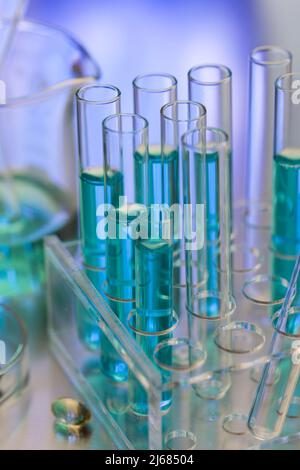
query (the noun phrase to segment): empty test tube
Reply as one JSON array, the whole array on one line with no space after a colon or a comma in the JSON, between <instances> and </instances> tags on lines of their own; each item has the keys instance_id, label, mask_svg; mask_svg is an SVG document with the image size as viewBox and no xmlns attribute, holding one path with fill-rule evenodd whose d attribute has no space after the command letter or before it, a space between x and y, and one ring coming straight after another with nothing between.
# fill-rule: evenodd
<instances>
[{"instance_id":1,"label":"empty test tube","mask_svg":"<svg viewBox=\"0 0 300 470\"><path fill-rule=\"evenodd\" d=\"M297 259L286 296L282 307L274 319L274 326L276 330L273 335L270 346L269 354L270 358L264 369L249 416L248 425L251 432L258 438L263 440L274 438L280 435L288 412L299 377L300 368L299 341L299 309L291 308L297 292L297 285L300 269L300 255Z\"/></svg>"},{"instance_id":2,"label":"empty test tube","mask_svg":"<svg viewBox=\"0 0 300 470\"><path fill-rule=\"evenodd\" d=\"M189 99L199 103L205 106L207 112L206 121L206 126L221 129L228 135L229 157L229 167L230 169L228 182L229 186L229 199L232 206L232 141L232 71L227 67L220 64L204 64L196 66L189 70L188 75L188 87Z\"/></svg>"},{"instance_id":3,"label":"empty test tube","mask_svg":"<svg viewBox=\"0 0 300 470\"><path fill-rule=\"evenodd\" d=\"M186 283L185 277L184 262L183 223L183 201L182 154L181 139L184 133L193 129L205 126L206 122L206 109L199 103L188 101L174 101L173 103L169 103L162 107L161 112L162 161L165 162L172 158L176 163L176 169L163 184L163 187L170 187L163 201L168 204L173 211L174 219L174 286L178 288Z\"/></svg>"},{"instance_id":4,"label":"empty test tube","mask_svg":"<svg viewBox=\"0 0 300 470\"><path fill-rule=\"evenodd\" d=\"M247 197L249 206L247 210L247 223L253 226L269 228L270 226L272 191L272 166L274 146L275 89L275 82L278 77L291 71L292 61L292 57L290 52L275 46L260 46L252 51L250 61L248 127L247 192Z\"/></svg>"},{"instance_id":5,"label":"empty test tube","mask_svg":"<svg viewBox=\"0 0 300 470\"><path fill-rule=\"evenodd\" d=\"M224 65L214 64L203 64L192 68L188 73L189 99L195 102L201 103L207 109L207 116L206 120L207 126L217 128L222 130L227 133L230 150L232 143L232 73L230 69Z\"/></svg>"},{"instance_id":6,"label":"empty test tube","mask_svg":"<svg viewBox=\"0 0 300 470\"><path fill-rule=\"evenodd\" d=\"M170 153L166 159L162 160L161 155L161 133L160 112L162 107L168 103L174 102L177 98L177 82L176 78L169 74L163 73L154 73L137 76L133 81L134 103L134 112L140 115L147 119L149 126L149 161L148 170L149 204L162 204L164 202L168 204L174 199L173 193L180 184L177 180L174 185L173 179L178 175L178 161L176 153ZM140 174L141 162L136 154L135 164L136 186L137 189L143 187L143 174Z\"/></svg>"},{"instance_id":7,"label":"empty test tube","mask_svg":"<svg viewBox=\"0 0 300 470\"><path fill-rule=\"evenodd\" d=\"M79 89L76 95L78 131L78 140L80 179L80 218L83 260L86 270L86 274L98 290L102 289L105 276L105 240L98 238L97 227L99 221L98 208L105 203L104 190L104 161L102 131L102 122L104 118L111 114L120 112L120 92L116 87L109 85L92 84ZM77 313L78 319L78 328L79 336L85 345L90 349L98 349L100 345L100 330L97 324L92 325L80 307ZM108 175L110 192L110 202L114 203L122 189L122 180L118 174L111 173Z\"/></svg>"}]
</instances>

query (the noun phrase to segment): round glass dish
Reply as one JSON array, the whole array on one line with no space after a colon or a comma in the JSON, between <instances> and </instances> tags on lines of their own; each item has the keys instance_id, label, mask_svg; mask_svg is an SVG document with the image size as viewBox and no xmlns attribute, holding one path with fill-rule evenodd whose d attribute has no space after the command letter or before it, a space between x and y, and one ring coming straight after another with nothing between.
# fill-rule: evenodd
<instances>
[{"instance_id":1,"label":"round glass dish","mask_svg":"<svg viewBox=\"0 0 300 470\"><path fill-rule=\"evenodd\" d=\"M29 371L27 336L25 329L22 322L16 314L7 306L0 304L0 422L4 424L0 428L0 439L5 438L15 427L19 423L28 407L28 393Z\"/></svg>"}]
</instances>

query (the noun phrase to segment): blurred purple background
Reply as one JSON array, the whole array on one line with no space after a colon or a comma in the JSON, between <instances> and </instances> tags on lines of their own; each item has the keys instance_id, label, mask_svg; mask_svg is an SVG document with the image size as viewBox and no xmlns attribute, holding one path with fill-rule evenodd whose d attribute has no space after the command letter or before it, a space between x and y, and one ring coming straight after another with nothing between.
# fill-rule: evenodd
<instances>
[{"instance_id":1,"label":"blurred purple background","mask_svg":"<svg viewBox=\"0 0 300 470\"><path fill-rule=\"evenodd\" d=\"M131 81L137 74L155 71L167 71L175 75L179 81L179 99L187 98L187 87L186 72L194 65L207 62L223 63L233 70L234 150L235 198L244 198L246 146L246 130L248 53L256 46L262 44L276 44L291 49L295 58L295 71L300 63L300 51L298 35L298 20L300 13L300 0L198 0L32 0L26 17L60 26L70 31L85 45L101 66L104 81L114 84L121 88L123 95L123 111L132 111L132 96Z\"/></svg>"}]
</instances>

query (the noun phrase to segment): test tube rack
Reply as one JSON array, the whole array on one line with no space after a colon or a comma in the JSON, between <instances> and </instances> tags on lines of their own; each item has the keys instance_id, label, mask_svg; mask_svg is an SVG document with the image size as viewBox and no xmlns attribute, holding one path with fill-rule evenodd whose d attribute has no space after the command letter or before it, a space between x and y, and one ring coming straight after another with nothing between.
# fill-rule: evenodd
<instances>
[{"instance_id":1,"label":"test tube rack","mask_svg":"<svg viewBox=\"0 0 300 470\"><path fill-rule=\"evenodd\" d=\"M89 406L95 418L105 425L118 449L173 449L181 450L204 449L287 449L299 445L300 433L300 399L296 391L280 437L266 441L260 441L251 434L247 426L247 420L257 389L263 367L270 360L269 345L273 333L272 316L282 304L287 286L282 279L273 279L273 285L279 284L278 300L272 303L265 300L269 293L263 292L264 282L269 271L272 258L262 233L260 239L261 251L239 243L239 235L235 236L235 250L233 268L233 279L237 308L232 317L233 322L224 325L215 320L191 318L186 313L184 292L174 292L180 313L164 343L164 349L157 350L154 360L148 357L136 341L128 324L122 324L103 297L94 287L86 274L82 261L80 242L62 243L55 235L46 239L46 258L47 292L50 343L52 352L70 380ZM101 354L98 350L88 350L78 336L78 312L83 313L91 324L98 325L102 343L108 345L128 368L128 380L122 381L112 380L102 371L100 358ZM133 403L137 387L143 392L148 411L145 415L135 413ZM167 393L170 398L170 407L161 412L162 393ZM201 342L193 342L189 331L201 330ZM280 353L283 361L290 352L283 348ZM233 343L235 347L234 352L230 350ZM247 336L242 335L247 328Z\"/></svg>"}]
</instances>

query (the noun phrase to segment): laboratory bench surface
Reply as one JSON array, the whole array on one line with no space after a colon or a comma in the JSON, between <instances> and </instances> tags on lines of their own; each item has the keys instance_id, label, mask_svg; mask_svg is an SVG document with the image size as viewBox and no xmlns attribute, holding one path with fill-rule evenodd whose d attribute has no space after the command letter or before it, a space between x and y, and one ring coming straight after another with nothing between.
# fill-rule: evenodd
<instances>
[{"instance_id":1,"label":"laboratory bench surface","mask_svg":"<svg viewBox=\"0 0 300 470\"><path fill-rule=\"evenodd\" d=\"M29 393L29 405L24 416L17 426L5 439L0 441L0 450L79 450L100 449L109 450L116 449L106 430L92 419L90 425L90 433L89 437L72 442L54 432L54 417L51 411L51 405L54 400L61 397L79 398L77 391L70 383L55 360L47 348L43 348L43 350L37 354L31 363Z\"/></svg>"}]
</instances>

